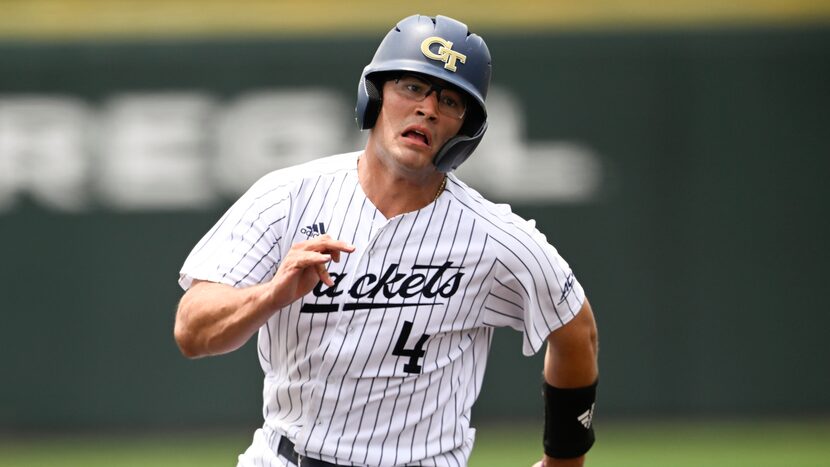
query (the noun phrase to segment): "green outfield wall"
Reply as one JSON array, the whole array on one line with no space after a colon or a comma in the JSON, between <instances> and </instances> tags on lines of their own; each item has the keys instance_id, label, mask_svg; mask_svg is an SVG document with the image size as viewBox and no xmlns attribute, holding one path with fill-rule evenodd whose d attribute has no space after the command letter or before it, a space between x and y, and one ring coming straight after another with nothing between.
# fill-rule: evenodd
<instances>
[{"instance_id":1,"label":"green outfield wall","mask_svg":"<svg viewBox=\"0 0 830 467\"><path fill-rule=\"evenodd\" d=\"M830 28L803 26L604 32L501 32L487 36L493 56L492 127L478 153L460 174L497 201L511 203L519 214L533 219L569 262L592 300L600 330L601 416L775 416L830 415L830 314L825 289L830 247ZM365 138L355 128L351 111L360 70L371 59L378 37L349 36L330 38L33 41L9 39L0 46L0 430L201 427L259 424L262 378L252 344L228 356L189 361L179 355L171 335L178 297L177 271L192 246L251 181L270 169L319 155L356 150ZM499 331L475 418L536 417L542 356L522 358L520 337L514 331Z\"/></svg>"}]
</instances>

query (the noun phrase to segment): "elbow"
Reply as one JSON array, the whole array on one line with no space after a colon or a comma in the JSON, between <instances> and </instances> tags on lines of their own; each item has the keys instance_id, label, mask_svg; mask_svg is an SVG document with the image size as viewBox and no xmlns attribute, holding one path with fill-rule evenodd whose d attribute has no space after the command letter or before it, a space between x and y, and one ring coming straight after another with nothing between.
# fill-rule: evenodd
<instances>
[{"instance_id":1,"label":"elbow","mask_svg":"<svg viewBox=\"0 0 830 467\"><path fill-rule=\"evenodd\" d=\"M578 339L583 342L589 347L595 359L597 357L599 345L598 340L598 331L596 321L591 307L586 298L585 303L574 321L575 333Z\"/></svg>"},{"instance_id":2,"label":"elbow","mask_svg":"<svg viewBox=\"0 0 830 467\"><path fill-rule=\"evenodd\" d=\"M596 362L598 355L598 331L595 323L592 318L591 320L581 320L574 324L569 340L565 344L565 348L567 352L581 354L584 358L588 358Z\"/></svg>"},{"instance_id":3,"label":"elbow","mask_svg":"<svg viewBox=\"0 0 830 467\"><path fill-rule=\"evenodd\" d=\"M189 319L184 298L180 303L176 315L173 336L176 343L182 355L189 359L199 358L205 354L199 350L199 341L198 334Z\"/></svg>"},{"instance_id":4,"label":"elbow","mask_svg":"<svg viewBox=\"0 0 830 467\"><path fill-rule=\"evenodd\" d=\"M595 362L597 360L599 347L597 326L592 313L589 313L590 315L589 319L581 320L578 331L579 339L584 343L585 351L589 353Z\"/></svg>"},{"instance_id":5,"label":"elbow","mask_svg":"<svg viewBox=\"0 0 830 467\"><path fill-rule=\"evenodd\" d=\"M191 332L182 324L178 320L174 329L174 339L182 355L189 359L193 359L201 357L201 353L197 349L196 340Z\"/></svg>"},{"instance_id":6,"label":"elbow","mask_svg":"<svg viewBox=\"0 0 830 467\"><path fill-rule=\"evenodd\" d=\"M594 358L598 357L599 344L598 339L598 332L595 323L593 323L586 332L588 342L590 342L590 345L593 352Z\"/></svg>"},{"instance_id":7,"label":"elbow","mask_svg":"<svg viewBox=\"0 0 830 467\"><path fill-rule=\"evenodd\" d=\"M189 359L193 359L222 354L236 348L229 348L227 343L209 327L204 326L202 322L195 322L187 319L187 314L183 314L180 310L177 316L173 334L174 339L182 355Z\"/></svg>"},{"instance_id":8,"label":"elbow","mask_svg":"<svg viewBox=\"0 0 830 467\"><path fill-rule=\"evenodd\" d=\"M195 307L191 288L181 299L178 305L176 313L173 334L174 339L182 355L189 359L195 359L205 356L203 333L198 318L197 307Z\"/></svg>"},{"instance_id":9,"label":"elbow","mask_svg":"<svg viewBox=\"0 0 830 467\"><path fill-rule=\"evenodd\" d=\"M204 286L194 285L182 298L177 309L173 334L174 339L182 355L187 358L192 359L223 354L235 350L243 345L250 335L243 335L233 317L224 316L225 311L214 306L210 297L201 292L194 295L194 290L204 290Z\"/></svg>"}]
</instances>

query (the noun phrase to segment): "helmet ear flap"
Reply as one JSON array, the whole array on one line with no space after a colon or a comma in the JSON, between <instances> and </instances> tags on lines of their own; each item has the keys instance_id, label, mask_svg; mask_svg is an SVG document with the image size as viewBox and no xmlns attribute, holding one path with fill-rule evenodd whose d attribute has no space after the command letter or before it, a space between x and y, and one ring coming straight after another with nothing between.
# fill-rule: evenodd
<instances>
[{"instance_id":1,"label":"helmet ear flap","mask_svg":"<svg viewBox=\"0 0 830 467\"><path fill-rule=\"evenodd\" d=\"M461 135L453 137L447 142L444 145L434 157L433 163L439 171L446 173L453 171L470 156L479 144L487 128L487 122L485 121L474 135L470 136Z\"/></svg>"},{"instance_id":2,"label":"helmet ear flap","mask_svg":"<svg viewBox=\"0 0 830 467\"><path fill-rule=\"evenodd\" d=\"M381 106L382 98L381 93L374 81L363 75L359 83L358 94L356 109L356 118L358 126L362 130L371 129L375 125Z\"/></svg>"}]
</instances>

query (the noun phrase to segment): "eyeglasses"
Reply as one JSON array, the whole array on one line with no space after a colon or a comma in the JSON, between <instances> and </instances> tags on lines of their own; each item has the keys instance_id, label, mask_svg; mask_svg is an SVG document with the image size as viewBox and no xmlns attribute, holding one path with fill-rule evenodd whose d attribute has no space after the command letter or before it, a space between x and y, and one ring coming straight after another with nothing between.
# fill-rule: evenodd
<instances>
[{"instance_id":1,"label":"eyeglasses","mask_svg":"<svg viewBox=\"0 0 830 467\"><path fill-rule=\"evenodd\" d=\"M394 80L394 90L402 97L415 101L420 102L427 98L434 91L436 92L438 104L438 111L442 114L451 118L462 119L466 112L466 103L464 98L460 92L425 80L413 75L404 75Z\"/></svg>"}]
</instances>

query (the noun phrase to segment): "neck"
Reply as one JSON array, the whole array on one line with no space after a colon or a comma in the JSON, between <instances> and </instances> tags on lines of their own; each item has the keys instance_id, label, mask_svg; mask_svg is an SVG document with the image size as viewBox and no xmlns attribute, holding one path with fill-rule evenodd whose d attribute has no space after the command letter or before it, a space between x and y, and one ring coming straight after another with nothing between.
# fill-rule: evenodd
<instances>
[{"instance_id":1,"label":"neck","mask_svg":"<svg viewBox=\"0 0 830 467\"><path fill-rule=\"evenodd\" d=\"M444 188L446 175L434 169L426 174L397 174L383 166L380 162L364 154L358 159L358 176L361 187L368 198L381 213L388 219L409 212L419 210L437 200Z\"/></svg>"}]
</instances>

